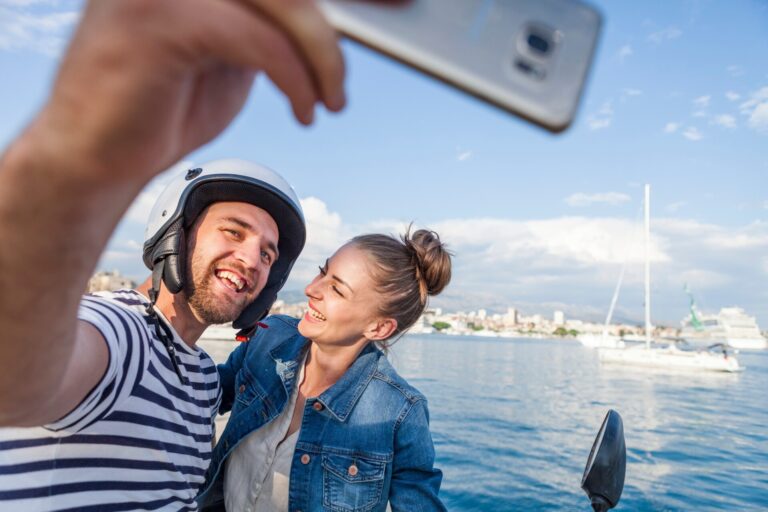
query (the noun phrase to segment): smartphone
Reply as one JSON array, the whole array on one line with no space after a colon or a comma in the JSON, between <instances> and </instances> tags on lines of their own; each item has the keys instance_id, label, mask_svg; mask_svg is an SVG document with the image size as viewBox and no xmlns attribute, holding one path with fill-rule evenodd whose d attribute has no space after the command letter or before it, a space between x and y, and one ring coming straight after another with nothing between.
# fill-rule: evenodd
<instances>
[{"instance_id":1,"label":"smartphone","mask_svg":"<svg viewBox=\"0 0 768 512\"><path fill-rule=\"evenodd\" d=\"M562 132L572 123L593 57L601 26L601 16L593 7L576 0L319 0L318 4L332 25L344 36L553 132Z\"/></svg>"}]
</instances>

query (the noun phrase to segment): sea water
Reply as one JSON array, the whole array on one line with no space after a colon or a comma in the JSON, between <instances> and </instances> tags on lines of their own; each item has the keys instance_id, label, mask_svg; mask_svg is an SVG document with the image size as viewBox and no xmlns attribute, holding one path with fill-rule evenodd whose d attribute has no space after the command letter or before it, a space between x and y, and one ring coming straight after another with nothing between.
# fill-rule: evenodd
<instances>
[{"instance_id":1,"label":"sea water","mask_svg":"<svg viewBox=\"0 0 768 512\"><path fill-rule=\"evenodd\" d=\"M600 364L595 349L589 349L572 340L515 339L434 335L407 335L392 348L390 358L397 370L428 397L437 466L445 472L440 494L450 512L544 510L591 511L589 503L579 484L592 443L608 409L616 409L623 418L627 452L626 483L617 511L768 510L768 351L738 353L738 359L748 369L742 374L675 372ZM200 344L218 361L223 361L235 343L205 341Z\"/></svg>"},{"instance_id":2,"label":"sea water","mask_svg":"<svg viewBox=\"0 0 768 512\"><path fill-rule=\"evenodd\" d=\"M411 334L392 349L391 360L400 373L428 397L437 466L445 472L440 494L450 511L592 510L579 484L595 436L608 409L615 409L622 415L628 456L624 491L617 510L657 511L694 510L768 510L768 351L739 353L737 358L748 369L742 374L676 372L600 364L595 350L584 347L573 340L514 339Z\"/></svg>"}]
</instances>

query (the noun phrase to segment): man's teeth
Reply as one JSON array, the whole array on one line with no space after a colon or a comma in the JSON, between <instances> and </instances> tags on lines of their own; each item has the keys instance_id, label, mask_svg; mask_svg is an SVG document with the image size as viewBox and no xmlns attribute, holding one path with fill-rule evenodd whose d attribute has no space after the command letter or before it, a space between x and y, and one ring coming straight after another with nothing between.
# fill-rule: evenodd
<instances>
[{"instance_id":1,"label":"man's teeth","mask_svg":"<svg viewBox=\"0 0 768 512\"><path fill-rule=\"evenodd\" d=\"M234 285L237 291L241 291L245 285L245 281L237 276L237 275L231 272L227 271L219 271L217 274L219 278L227 279L229 281Z\"/></svg>"},{"instance_id":2,"label":"man's teeth","mask_svg":"<svg viewBox=\"0 0 768 512\"><path fill-rule=\"evenodd\" d=\"M312 308L308 309L310 315L314 318L323 321L327 320L326 319L326 317Z\"/></svg>"}]
</instances>

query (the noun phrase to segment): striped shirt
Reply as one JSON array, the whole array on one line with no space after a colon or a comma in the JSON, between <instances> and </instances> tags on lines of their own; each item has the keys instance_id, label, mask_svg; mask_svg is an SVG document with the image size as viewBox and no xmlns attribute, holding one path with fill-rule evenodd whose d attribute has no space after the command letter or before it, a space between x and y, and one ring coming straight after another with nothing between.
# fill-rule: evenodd
<instances>
[{"instance_id":1,"label":"striped shirt","mask_svg":"<svg viewBox=\"0 0 768 512\"><path fill-rule=\"evenodd\" d=\"M135 291L119 291L83 297L78 318L95 326L106 340L109 351L109 363L104 377L73 411L54 423L40 427L0 429L0 511L51 511L198 510L194 500L210 460L215 418L221 398L218 374L214 363L204 351L189 347L173 332L173 339L185 384L181 383L164 346L144 310L148 300Z\"/></svg>"}]
</instances>

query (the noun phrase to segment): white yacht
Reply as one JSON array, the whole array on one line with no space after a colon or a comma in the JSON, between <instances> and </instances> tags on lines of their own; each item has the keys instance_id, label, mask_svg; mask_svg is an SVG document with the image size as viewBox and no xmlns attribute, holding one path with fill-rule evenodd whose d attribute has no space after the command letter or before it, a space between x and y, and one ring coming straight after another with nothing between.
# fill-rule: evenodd
<instances>
[{"instance_id":1,"label":"white yacht","mask_svg":"<svg viewBox=\"0 0 768 512\"><path fill-rule=\"evenodd\" d=\"M621 337L610 334L605 331L599 334L589 333L579 334L577 337L578 341L583 345L590 348L599 348L603 347L612 348L621 348L625 346L625 342Z\"/></svg>"},{"instance_id":2,"label":"white yacht","mask_svg":"<svg viewBox=\"0 0 768 512\"><path fill-rule=\"evenodd\" d=\"M649 256L650 236L650 185L645 185L644 207L645 273L645 298L644 302L645 318L645 343L633 346L628 346L613 348L602 347L598 349L600 362L624 364L634 366L682 370L736 372L744 371L734 354L729 354L726 345L721 345L708 350L694 350L688 347L684 349L674 343L657 343L652 340L650 280L650 260Z\"/></svg>"},{"instance_id":3,"label":"white yacht","mask_svg":"<svg viewBox=\"0 0 768 512\"><path fill-rule=\"evenodd\" d=\"M738 349L768 349L768 340L761 333L755 318L746 314L743 309L736 307L729 307L723 308L716 314L704 314L698 311L691 298L691 313L682 322L680 337L695 345L709 345L717 343L723 343Z\"/></svg>"}]
</instances>

